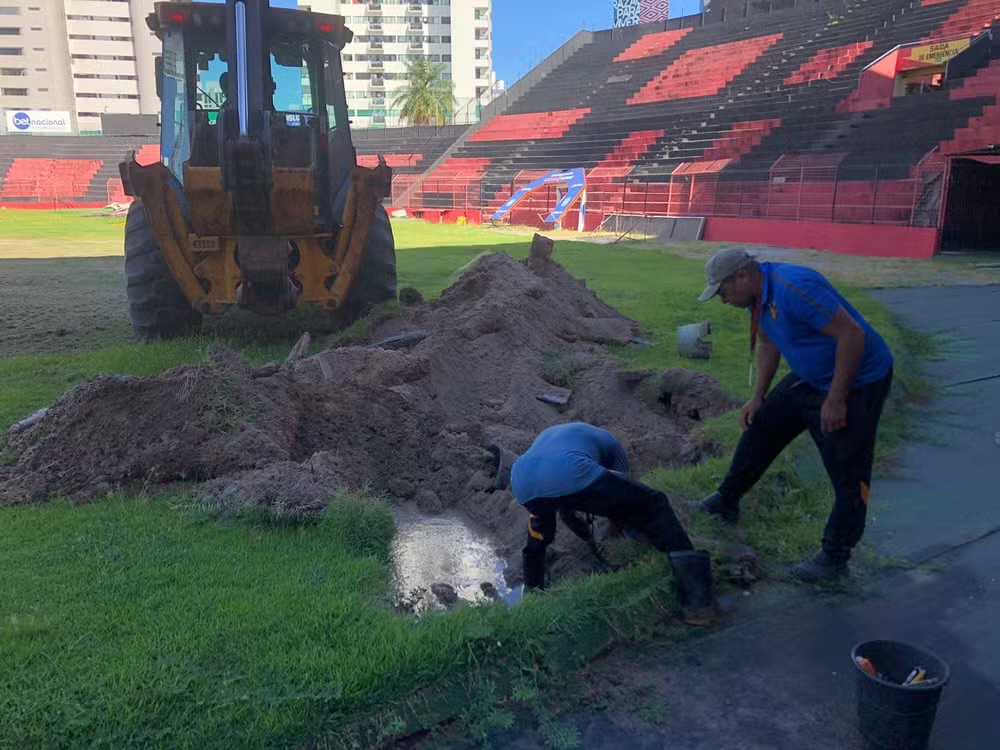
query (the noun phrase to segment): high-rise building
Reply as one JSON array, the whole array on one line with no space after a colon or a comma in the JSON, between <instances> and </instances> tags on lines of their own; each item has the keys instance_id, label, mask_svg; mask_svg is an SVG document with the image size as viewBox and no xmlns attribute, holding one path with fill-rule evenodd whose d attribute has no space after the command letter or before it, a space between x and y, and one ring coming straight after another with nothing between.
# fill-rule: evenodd
<instances>
[{"instance_id":1,"label":"high-rise building","mask_svg":"<svg viewBox=\"0 0 1000 750\"><path fill-rule=\"evenodd\" d=\"M152 11L154 0L0 0L0 110L69 111L72 130L82 132L100 132L102 114L153 114L159 111L154 75L154 58L159 52L159 43L145 25L145 16Z\"/></svg>"},{"instance_id":2,"label":"high-rise building","mask_svg":"<svg viewBox=\"0 0 1000 750\"><path fill-rule=\"evenodd\" d=\"M669 0L614 0L614 17L613 26L621 27L666 20L669 16Z\"/></svg>"},{"instance_id":3,"label":"high-rise building","mask_svg":"<svg viewBox=\"0 0 1000 750\"><path fill-rule=\"evenodd\" d=\"M492 60L492 0L424 0L420 2L381 2L377 0L299 0L299 7L309 5L313 11L343 15L356 37L344 52L345 83L352 120L356 128L393 126L401 124L398 109L392 105L406 81L406 61L416 58L425 58L444 65L444 75L453 81L457 105L453 120L457 123L471 123L478 119L480 109L491 101L496 83Z\"/></svg>"},{"instance_id":4,"label":"high-rise building","mask_svg":"<svg viewBox=\"0 0 1000 750\"><path fill-rule=\"evenodd\" d=\"M0 0L0 128L7 119L2 112L68 111L72 132L100 133L102 114L158 114L161 106L156 94L154 58L160 54L160 44L144 23L156 0ZM457 124L477 121L480 109L491 101L497 84L492 63L491 0L425 0L421 2L380 2L376 0L298 0L298 7L345 16L356 37L343 53L348 104L356 128L400 125L399 111L391 105L405 82L406 61L421 57L444 64L444 75L453 81L457 105L453 119Z\"/></svg>"}]
</instances>

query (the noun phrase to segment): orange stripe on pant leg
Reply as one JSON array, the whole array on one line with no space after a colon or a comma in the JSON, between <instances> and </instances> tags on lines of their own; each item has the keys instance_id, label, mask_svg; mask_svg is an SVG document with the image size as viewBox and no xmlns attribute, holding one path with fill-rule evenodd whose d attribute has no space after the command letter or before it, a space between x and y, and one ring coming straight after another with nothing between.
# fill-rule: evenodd
<instances>
[{"instance_id":1,"label":"orange stripe on pant leg","mask_svg":"<svg viewBox=\"0 0 1000 750\"><path fill-rule=\"evenodd\" d=\"M528 521L528 530L529 536L540 541L544 541L545 539L544 535L533 528L532 522L538 517L530 513Z\"/></svg>"},{"instance_id":2,"label":"orange stripe on pant leg","mask_svg":"<svg viewBox=\"0 0 1000 750\"><path fill-rule=\"evenodd\" d=\"M870 490L869 486L865 481L860 482L861 496L863 502L866 506L868 505Z\"/></svg>"}]
</instances>

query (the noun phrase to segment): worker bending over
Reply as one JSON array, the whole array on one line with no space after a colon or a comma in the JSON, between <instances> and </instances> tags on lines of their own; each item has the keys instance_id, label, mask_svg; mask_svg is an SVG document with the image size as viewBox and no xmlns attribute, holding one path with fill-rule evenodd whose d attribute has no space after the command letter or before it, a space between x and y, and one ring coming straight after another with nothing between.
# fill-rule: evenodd
<instances>
[{"instance_id":1,"label":"worker bending over","mask_svg":"<svg viewBox=\"0 0 1000 750\"><path fill-rule=\"evenodd\" d=\"M851 551L863 536L878 424L893 377L893 357L886 343L877 332L821 274L812 269L785 263L758 262L742 248L732 248L713 254L706 266L708 284L700 299L706 301L718 295L724 303L749 310L751 320L750 351L757 349L757 375L751 398L742 408L740 419L743 432L729 470L718 490L700 503L698 507L733 524L738 520L740 499L754 485L784 448L803 431L808 430L820 453L835 492L835 501L822 537L822 549L815 557L792 568L795 576L809 582L833 580L847 574ZM774 387L770 388L783 356L792 371Z\"/></svg>"},{"instance_id":2,"label":"worker bending over","mask_svg":"<svg viewBox=\"0 0 1000 750\"><path fill-rule=\"evenodd\" d=\"M498 445L490 447L496 461L496 487L505 489L509 482L514 498L529 511L527 542L522 552L525 589L543 589L545 584L545 552L555 537L557 515L561 515L574 532L587 539L576 514L585 513L610 519L616 523L644 534L655 548L667 555L677 581L685 621L691 624L707 624L718 619L719 611L713 594L710 560L707 552L696 551L673 511L665 494L631 479L626 455L619 441L609 431L584 423L577 422L550 427L539 434L527 452L519 457ZM586 540L594 547L592 537Z\"/></svg>"}]
</instances>

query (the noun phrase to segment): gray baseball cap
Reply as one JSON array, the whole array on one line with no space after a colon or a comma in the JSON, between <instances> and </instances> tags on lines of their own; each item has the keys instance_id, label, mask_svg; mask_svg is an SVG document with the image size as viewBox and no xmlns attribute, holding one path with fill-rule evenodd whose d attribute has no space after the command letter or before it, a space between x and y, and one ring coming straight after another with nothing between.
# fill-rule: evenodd
<instances>
[{"instance_id":1,"label":"gray baseball cap","mask_svg":"<svg viewBox=\"0 0 1000 750\"><path fill-rule=\"evenodd\" d=\"M707 285L699 298L699 302L706 302L718 294L721 284L734 274L746 268L754 262L755 257L742 247L734 247L721 250L712 255L706 263L706 269Z\"/></svg>"}]
</instances>

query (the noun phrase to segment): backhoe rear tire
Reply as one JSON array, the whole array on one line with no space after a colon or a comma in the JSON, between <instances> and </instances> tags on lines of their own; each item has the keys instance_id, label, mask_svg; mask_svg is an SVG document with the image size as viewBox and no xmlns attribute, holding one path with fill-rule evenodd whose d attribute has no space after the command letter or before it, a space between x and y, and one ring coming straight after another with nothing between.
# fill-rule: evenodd
<instances>
[{"instance_id":1,"label":"backhoe rear tire","mask_svg":"<svg viewBox=\"0 0 1000 750\"><path fill-rule=\"evenodd\" d=\"M380 204L376 206L366 244L365 259L359 276L337 313L337 317L344 325L348 325L364 315L374 306L397 299L397 280L394 238L388 214L384 207Z\"/></svg>"},{"instance_id":2,"label":"backhoe rear tire","mask_svg":"<svg viewBox=\"0 0 1000 750\"><path fill-rule=\"evenodd\" d=\"M365 258L359 276L349 291L347 297L334 314L336 324L346 326L363 316L374 306L397 299L397 282L395 244L389 216L384 206L380 202L375 209L366 244ZM346 177L341 183L335 197L333 208L334 217L342 217L351 185L350 177Z\"/></svg>"},{"instance_id":3,"label":"backhoe rear tire","mask_svg":"<svg viewBox=\"0 0 1000 750\"><path fill-rule=\"evenodd\" d=\"M167 339L181 336L199 327L202 319L201 314L193 310L177 284L163 258L143 207L139 200L135 200L130 207L127 215L125 237L125 273L130 322L137 337L144 340Z\"/></svg>"}]
</instances>

